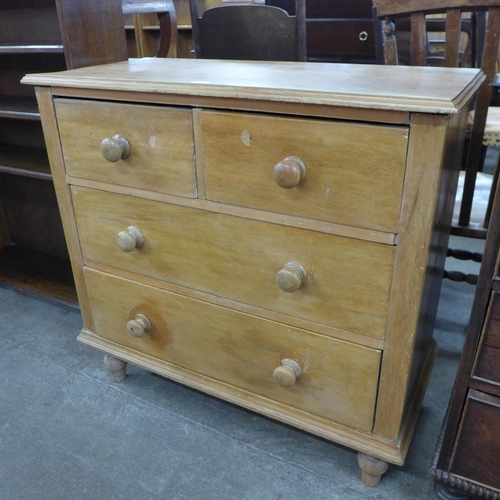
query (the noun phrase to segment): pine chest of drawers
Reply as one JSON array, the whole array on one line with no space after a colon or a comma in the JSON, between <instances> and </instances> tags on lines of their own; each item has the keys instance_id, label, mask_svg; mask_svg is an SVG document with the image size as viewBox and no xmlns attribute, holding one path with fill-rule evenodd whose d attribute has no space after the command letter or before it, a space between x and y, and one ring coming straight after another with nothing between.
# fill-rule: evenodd
<instances>
[{"instance_id":1,"label":"pine chest of drawers","mask_svg":"<svg viewBox=\"0 0 500 500\"><path fill-rule=\"evenodd\" d=\"M106 363L116 380L123 380L127 361L357 450L365 484L376 485L389 463L403 464L436 351L432 337L468 105L483 77L477 70L312 64L150 59L28 77L23 81L36 85L41 115L85 326L78 340L106 353Z\"/></svg>"}]
</instances>

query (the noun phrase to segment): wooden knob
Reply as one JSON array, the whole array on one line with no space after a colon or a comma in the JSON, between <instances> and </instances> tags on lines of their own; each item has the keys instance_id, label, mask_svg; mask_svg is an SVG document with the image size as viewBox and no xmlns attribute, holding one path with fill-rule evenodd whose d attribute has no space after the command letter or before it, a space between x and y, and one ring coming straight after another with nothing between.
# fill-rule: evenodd
<instances>
[{"instance_id":1,"label":"wooden knob","mask_svg":"<svg viewBox=\"0 0 500 500\"><path fill-rule=\"evenodd\" d=\"M273 172L275 182L282 188L289 189L297 186L303 179L306 173L306 168L303 162L299 158L291 156L286 158L275 165Z\"/></svg>"},{"instance_id":2,"label":"wooden knob","mask_svg":"<svg viewBox=\"0 0 500 500\"><path fill-rule=\"evenodd\" d=\"M282 290L286 292L293 292L299 289L304 283L307 278L307 272L304 267L300 264L296 262L290 262L285 264L281 270L277 274L276 278L276 282L280 288Z\"/></svg>"},{"instance_id":3,"label":"wooden knob","mask_svg":"<svg viewBox=\"0 0 500 500\"><path fill-rule=\"evenodd\" d=\"M301 369L298 363L291 359L283 359L278 367L274 370L273 375L275 382L284 387L291 387L296 383L296 379L301 376Z\"/></svg>"},{"instance_id":4,"label":"wooden knob","mask_svg":"<svg viewBox=\"0 0 500 500\"><path fill-rule=\"evenodd\" d=\"M112 137L109 137L102 140L101 145L101 152L104 158L108 161L113 162L117 162L118 160L127 158L131 152L131 147L129 142L122 134L117 134Z\"/></svg>"},{"instance_id":5,"label":"wooden knob","mask_svg":"<svg viewBox=\"0 0 500 500\"><path fill-rule=\"evenodd\" d=\"M152 327L152 324L148 317L142 314L137 314L134 319L127 321L127 329L128 333L134 337L139 338L150 331Z\"/></svg>"},{"instance_id":6,"label":"wooden knob","mask_svg":"<svg viewBox=\"0 0 500 500\"><path fill-rule=\"evenodd\" d=\"M144 239L142 234L140 230L134 226L129 226L126 231L122 231L117 234L117 241L118 245L122 251L126 252L130 252L137 248L141 247L143 245Z\"/></svg>"}]
</instances>

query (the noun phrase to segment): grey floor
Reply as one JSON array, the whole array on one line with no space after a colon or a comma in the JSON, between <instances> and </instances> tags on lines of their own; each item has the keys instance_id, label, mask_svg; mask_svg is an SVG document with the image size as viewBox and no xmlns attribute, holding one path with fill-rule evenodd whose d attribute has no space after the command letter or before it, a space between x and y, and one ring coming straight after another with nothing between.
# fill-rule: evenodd
<instances>
[{"instance_id":1,"label":"grey floor","mask_svg":"<svg viewBox=\"0 0 500 500\"><path fill-rule=\"evenodd\" d=\"M82 325L79 313L2 288L0 296L0 500L75 500L122 499L129 500L180 499L196 500L359 499L435 499L428 471L453 384L474 290L474 286L444 281L435 334L440 349L406 463L403 467L392 466L375 490L362 485L355 452L187 388L140 369L129 366L129 376L125 384L113 384L103 366L101 354L78 344L75 339ZM466 246L481 250L482 241L468 239ZM455 261L449 268L465 268Z\"/></svg>"}]
</instances>

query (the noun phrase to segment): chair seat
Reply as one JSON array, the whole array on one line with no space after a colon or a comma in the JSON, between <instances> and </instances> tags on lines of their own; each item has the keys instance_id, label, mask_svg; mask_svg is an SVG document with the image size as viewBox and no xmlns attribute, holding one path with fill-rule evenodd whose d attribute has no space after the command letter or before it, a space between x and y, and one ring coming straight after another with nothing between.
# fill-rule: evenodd
<instances>
[{"instance_id":1,"label":"chair seat","mask_svg":"<svg viewBox=\"0 0 500 500\"><path fill-rule=\"evenodd\" d=\"M493 180L493 175L480 172L477 175L470 220L470 227L479 229L483 228L490 193ZM465 171L461 171L460 173L453 215L453 224L454 226L458 225L458 221L465 177Z\"/></svg>"},{"instance_id":2,"label":"chair seat","mask_svg":"<svg viewBox=\"0 0 500 500\"><path fill-rule=\"evenodd\" d=\"M489 106L488 111L485 129L483 135L483 146L500 146L500 107L494 106ZM471 111L470 116L472 121L474 118L474 111Z\"/></svg>"}]
</instances>

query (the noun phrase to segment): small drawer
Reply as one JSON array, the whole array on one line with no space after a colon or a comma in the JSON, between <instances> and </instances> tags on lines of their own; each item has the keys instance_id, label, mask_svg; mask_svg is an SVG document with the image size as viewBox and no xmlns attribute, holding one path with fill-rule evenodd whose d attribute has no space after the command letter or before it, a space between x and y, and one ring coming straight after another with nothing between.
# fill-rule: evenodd
<instances>
[{"instance_id":1,"label":"small drawer","mask_svg":"<svg viewBox=\"0 0 500 500\"><path fill-rule=\"evenodd\" d=\"M307 51L309 60L334 60L338 62L375 61L376 57L376 49L373 19L328 19L307 19Z\"/></svg>"},{"instance_id":2,"label":"small drawer","mask_svg":"<svg viewBox=\"0 0 500 500\"><path fill-rule=\"evenodd\" d=\"M81 246L86 263L97 262L265 309L376 338L384 338L394 261L395 247L285 226L252 220L154 201L77 187L72 187L73 200ZM118 234L121 246L132 244L123 251L116 242Z\"/></svg>"},{"instance_id":3,"label":"small drawer","mask_svg":"<svg viewBox=\"0 0 500 500\"><path fill-rule=\"evenodd\" d=\"M364 431L371 431L373 419L381 355L380 351L323 336L244 314L221 307L85 268L84 273L97 335L139 352L267 398ZM283 360L292 360L300 367L300 375L293 363L276 371Z\"/></svg>"},{"instance_id":4,"label":"small drawer","mask_svg":"<svg viewBox=\"0 0 500 500\"><path fill-rule=\"evenodd\" d=\"M155 106L66 99L55 99L55 105L67 175L142 189L195 198L196 194L192 116L190 110Z\"/></svg>"},{"instance_id":5,"label":"small drawer","mask_svg":"<svg viewBox=\"0 0 500 500\"><path fill-rule=\"evenodd\" d=\"M500 398L470 389L468 395L461 423L454 447L454 452L451 459L450 472L465 478L470 478L476 483L482 484L500 490L500 477L498 473L498 458L500 454Z\"/></svg>"},{"instance_id":6,"label":"small drawer","mask_svg":"<svg viewBox=\"0 0 500 500\"><path fill-rule=\"evenodd\" d=\"M500 293L494 291L491 296L486 318L484 324L480 343L473 370L473 377L485 380L500 385L500 365L499 361L500 357Z\"/></svg>"},{"instance_id":7,"label":"small drawer","mask_svg":"<svg viewBox=\"0 0 500 500\"><path fill-rule=\"evenodd\" d=\"M200 116L202 151L197 150L197 162L203 173L207 199L223 203L392 233L398 230L409 128L331 121L254 115L250 114L201 111Z\"/></svg>"}]
</instances>

